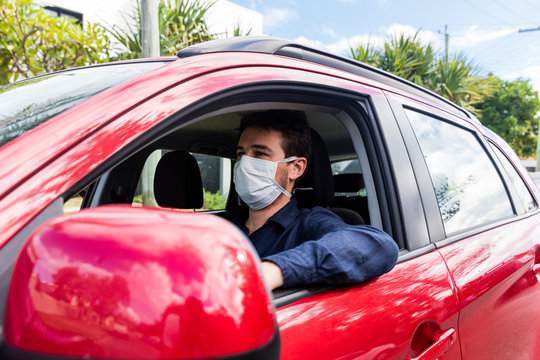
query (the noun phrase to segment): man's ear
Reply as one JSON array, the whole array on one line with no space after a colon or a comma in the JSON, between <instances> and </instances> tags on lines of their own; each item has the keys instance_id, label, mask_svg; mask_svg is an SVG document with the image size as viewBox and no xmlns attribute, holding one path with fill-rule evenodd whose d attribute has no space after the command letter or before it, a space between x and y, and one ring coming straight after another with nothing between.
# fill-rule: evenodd
<instances>
[{"instance_id":1,"label":"man's ear","mask_svg":"<svg viewBox=\"0 0 540 360\"><path fill-rule=\"evenodd\" d=\"M301 157L293 161L292 167L293 167L289 173L289 176L290 180L294 181L304 174L307 168L307 160L305 157Z\"/></svg>"}]
</instances>

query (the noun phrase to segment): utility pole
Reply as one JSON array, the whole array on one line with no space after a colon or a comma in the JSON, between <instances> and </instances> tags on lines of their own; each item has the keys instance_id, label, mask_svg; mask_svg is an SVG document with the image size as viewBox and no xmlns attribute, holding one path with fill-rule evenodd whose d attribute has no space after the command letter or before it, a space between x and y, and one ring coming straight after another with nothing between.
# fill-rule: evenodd
<instances>
[{"instance_id":1,"label":"utility pole","mask_svg":"<svg viewBox=\"0 0 540 360\"><path fill-rule=\"evenodd\" d=\"M448 62L449 48L449 36L450 36L447 30L448 29L448 25L445 25L444 29L444 33L442 33L439 29L438 32L439 33L444 35L445 47L445 61Z\"/></svg>"},{"instance_id":2,"label":"utility pole","mask_svg":"<svg viewBox=\"0 0 540 360\"><path fill-rule=\"evenodd\" d=\"M142 58L153 57L159 57L160 53L158 7L158 0L141 0L141 28ZM142 199L143 205L156 206L157 204L154 197L153 192L154 177L157 165L161 157L161 151L154 151L146 161L141 174L141 183Z\"/></svg>"},{"instance_id":3,"label":"utility pole","mask_svg":"<svg viewBox=\"0 0 540 360\"><path fill-rule=\"evenodd\" d=\"M141 0L141 14L142 22L141 26L142 30L141 38L142 42L142 57L156 57L160 56L159 32L158 11L158 4L157 0Z\"/></svg>"},{"instance_id":4,"label":"utility pole","mask_svg":"<svg viewBox=\"0 0 540 360\"><path fill-rule=\"evenodd\" d=\"M535 171L538 172L540 171L540 118L539 120L539 128L537 136L537 143L536 162L536 166ZM535 31L540 31L540 26L536 28L526 29L519 29L519 33Z\"/></svg>"},{"instance_id":5,"label":"utility pole","mask_svg":"<svg viewBox=\"0 0 540 360\"><path fill-rule=\"evenodd\" d=\"M444 35L445 41L445 61L448 62L448 58L449 44L449 35L447 30L448 26L449 25L445 25Z\"/></svg>"}]
</instances>

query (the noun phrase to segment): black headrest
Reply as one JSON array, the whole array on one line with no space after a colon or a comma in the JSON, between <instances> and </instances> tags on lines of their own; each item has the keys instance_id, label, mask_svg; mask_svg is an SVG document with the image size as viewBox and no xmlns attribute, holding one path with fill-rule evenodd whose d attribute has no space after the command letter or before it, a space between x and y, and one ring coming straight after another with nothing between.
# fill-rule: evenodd
<instances>
[{"instance_id":1,"label":"black headrest","mask_svg":"<svg viewBox=\"0 0 540 360\"><path fill-rule=\"evenodd\" d=\"M154 196L159 206L187 209L196 209L203 207L203 190L200 172L196 159L192 155L185 151L171 151L162 156L157 166L154 179Z\"/></svg>"},{"instance_id":2,"label":"black headrest","mask_svg":"<svg viewBox=\"0 0 540 360\"><path fill-rule=\"evenodd\" d=\"M305 177L297 184L295 194L300 207L312 207L317 205L326 207L333 203L334 195L334 185L331 167L327 151L323 141L319 134L311 128L312 152L312 157L308 164Z\"/></svg>"},{"instance_id":3,"label":"black headrest","mask_svg":"<svg viewBox=\"0 0 540 360\"><path fill-rule=\"evenodd\" d=\"M340 192L343 193L354 193L358 192L365 187L365 186L362 174L356 173L347 173L343 174L337 174L333 176L334 184L334 188L336 193Z\"/></svg>"}]
</instances>

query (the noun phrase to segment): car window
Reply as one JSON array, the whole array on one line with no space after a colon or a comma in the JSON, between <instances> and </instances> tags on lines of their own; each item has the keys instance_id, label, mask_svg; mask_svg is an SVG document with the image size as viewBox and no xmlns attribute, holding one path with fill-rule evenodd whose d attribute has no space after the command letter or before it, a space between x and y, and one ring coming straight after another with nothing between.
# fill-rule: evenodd
<instances>
[{"instance_id":1,"label":"car window","mask_svg":"<svg viewBox=\"0 0 540 360\"><path fill-rule=\"evenodd\" d=\"M226 208L226 204L232 181L232 160L215 156L194 153L193 155L196 159L200 169L203 186L203 197L204 201L203 210L222 210Z\"/></svg>"},{"instance_id":2,"label":"car window","mask_svg":"<svg viewBox=\"0 0 540 360\"><path fill-rule=\"evenodd\" d=\"M536 208L536 204L529 190L520 176L517 171L508 159L497 147L490 143L490 144L496 155L498 157L502 164L521 200L526 211L532 210Z\"/></svg>"},{"instance_id":3,"label":"car window","mask_svg":"<svg viewBox=\"0 0 540 360\"><path fill-rule=\"evenodd\" d=\"M331 164L332 172L333 175L353 173L361 173L361 168L360 164L359 159L352 159L350 160L346 160L334 162Z\"/></svg>"},{"instance_id":4,"label":"car window","mask_svg":"<svg viewBox=\"0 0 540 360\"><path fill-rule=\"evenodd\" d=\"M80 210L82 206L84 198L88 192L88 186L76 194L70 197L68 200L64 202L63 209L64 214L67 214L76 212Z\"/></svg>"},{"instance_id":5,"label":"car window","mask_svg":"<svg viewBox=\"0 0 540 360\"><path fill-rule=\"evenodd\" d=\"M367 197L367 191L363 179L361 167L359 159L353 159L349 160L344 160L331 163L332 173L334 178L335 196L340 197L344 196L349 197L356 196Z\"/></svg>"},{"instance_id":6,"label":"car window","mask_svg":"<svg viewBox=\"0 0 540 360\"><path fill-rule=\"evenodd\" d=\"M230 159L207 155L191 153L197 161L201 175L203 187L203 207L195 210L201 211L220 210L225 209L228 196L231 184L231 174L232 164ZM139 179L132 203L133 206L158 206L154 197L153 178L157 164L162 156L168 151L166 150L156 150L150 154L145 163L144 169Z\"/></svg>"},{"instance_id":7,"label":"car window","mask_svg":"<svg viewBox=\"0 0 540 360\"><path fill-rule=\"evenodd\" d=\"M5 144L60 113L78 104L92 96L114 85L144 72L163 65L163 62L145 62L143 63L128 63L77 69L52 74L18 82L0 87L0 147ZM32 99L31 104L27 99Z\"/></svg>"},{"instance_id":8,"label":"car window","mask_svg":"<svg viewBox=\"0 0 540 360\"><path fill-rule=\"evenodd\" d=\"M476 226L483 225L513 215L513 209L504 185L494 165L477 138L472 132L418 112L405 110L409 119L423 154L432 182L446 233L450 234Z\"/></svg>"}]
</instances>

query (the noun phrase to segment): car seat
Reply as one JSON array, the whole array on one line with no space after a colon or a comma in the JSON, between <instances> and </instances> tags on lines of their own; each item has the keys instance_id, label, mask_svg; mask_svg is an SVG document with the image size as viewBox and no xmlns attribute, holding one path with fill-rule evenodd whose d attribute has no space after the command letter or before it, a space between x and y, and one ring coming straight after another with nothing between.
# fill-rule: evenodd
<instances>
[{"instance_id":1,"label":"car seat","mask_svg":"<svg viewBox=\"0 0 540 360\"><path fill-rule=\"evenodd\" d=\"M323 141L319 134L311 128L312 148L312 155L305 175L298 183L295 190L294 195L298 202L300 207L311 208L315 206L321 206L327 208L342 218L347 223L353 225L361 225L365 223L362 217L355 211L350 209L339 207L334 207L334 181L331 167L327 151Z\"/></svg>"},{"instance_id":2,"label":"car seat","mask_svg":"<svg viewBox=\"0 0 540 360\"><path fill-rule=\"evenodd\" d=\"M168 152L162 156L156 168L154 179L154 196L159 206L164 207L187 209L200 209L203 205L203 189L200 171L197 161L189 152L185 151L176 150Z\"/></svg>"},{"instance_id":3,"label":"car seat","mask_svg":"<svg viewBox=\"0 0 540 360\"><path fill-rule=\"evenodd\" d=\"M334 200L333 205L339 207L350 209L360 214L366 223L369 223L368 198L360 193L365 190L365 186L362 173L343 173L341 174L337 174L333 176L334 184Z\"/></svg>"}]
</instances>

